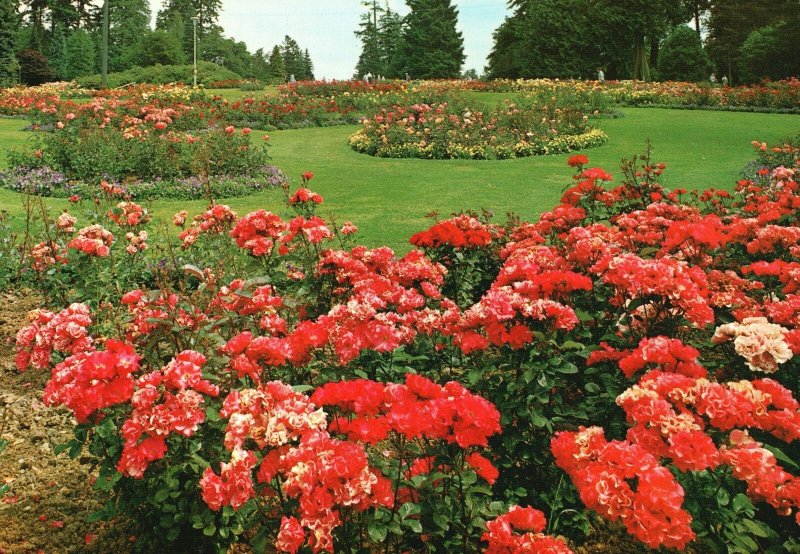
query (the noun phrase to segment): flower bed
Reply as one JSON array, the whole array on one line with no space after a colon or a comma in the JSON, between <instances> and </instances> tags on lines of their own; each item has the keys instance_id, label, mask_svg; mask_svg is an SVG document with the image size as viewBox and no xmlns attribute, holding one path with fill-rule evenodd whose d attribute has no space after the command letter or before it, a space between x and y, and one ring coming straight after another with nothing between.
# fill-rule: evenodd
<instances>
[{"instance_id":1,"label":"flower bed","mask_svg":"<svg viewBox=\"0 0 800 554\"><path fill-rule=\"evenodd\" d=\"M590 128L583 113L570 108L544 104L535 104L524 107L510 104L487 115L480 111L452 106L449 102L434 105L418 104L407 108L399 107L382 111L372 118L364 120L364 128L350 137L350 145L356 151L379 157L441 159L504 159L534 155L563 153L603 145L609 138L600 130Z\"/></svg>"},{"instance_id":2,"label":"flower bed","mask_svg":"<svg viewBox=\"0 0 800 554\"><path fill-rule=\"evenodd\" d=\"M260 210L241 216L219 203L190 219L186 212L175 214L176 234L164 245L147 237L147 210L132 202L91 203L88 216L59 215L41 236L29 239L21 278L49 298L49 309L38 311L17 337L19 369L52 371L44 393L45 404L69 407L80 424L67 450L77 456L85 444L101 468L95 487L114 494L97 517L133 516L141 549L164 550L178 542L198 550L246 539L257 551L269 543L284 552L377 549L502 552L532 544L567 553L567 543L542 533L546 530L577 541L594 518L582 506L619 525L649 547L684 548L695 540L749 552L796 549L800 483L793 461L800 436L798 258L800 248L798 167L780 167L739 183L736 192L667 190L658 183L665 168L647 154L625 163L619 185L581 154L570 158L576 177L557 206L534 223L514 221L502 225L466 213L438 222L410 239L417 248L400 257L387 248L358 247L352 222L335 226L315 214L323 198L304 187L286 196L292 217ZM546 516L528 505L550 508Z\"/></svg>"}]
</instances>

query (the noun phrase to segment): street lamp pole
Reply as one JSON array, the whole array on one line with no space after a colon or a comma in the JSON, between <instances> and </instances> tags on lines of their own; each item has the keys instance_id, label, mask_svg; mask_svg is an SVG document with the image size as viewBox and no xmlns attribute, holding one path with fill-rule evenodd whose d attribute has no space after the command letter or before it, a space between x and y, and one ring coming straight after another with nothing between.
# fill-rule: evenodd
<instances>
[{"instance_id":1,"label":"street lamp pole","mask_svg":"<svg viewBox=\"0 0 800 554\"><path fill-rule=\"evenodd\" d=\"M198 16L192 16L193 26L193 87L197 89L197 26Z\"/></svg>"}]
</instances>

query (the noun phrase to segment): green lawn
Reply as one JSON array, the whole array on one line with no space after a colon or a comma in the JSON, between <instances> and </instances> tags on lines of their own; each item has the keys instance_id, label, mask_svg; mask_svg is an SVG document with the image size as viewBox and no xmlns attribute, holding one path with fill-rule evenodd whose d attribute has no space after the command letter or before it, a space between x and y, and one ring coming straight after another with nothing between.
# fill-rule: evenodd
<instances>
[{"instance_id":1,"label":"green lawn","mask_svg":"<svg viewBox=\"0 0 800 554\"><path fill-rule=\"evenodd\" d=\"M301 172L312 171L315 175L311 187L326 197L322 212L335 215L338 222L352 220L361 230L362 241L369 245L387 244L396 248L405 248L408 236L428 225L423 215L435 209L445 215L458 210L487 208L501 216L511 210L530 220L556 204L565 185L570 183L571 169L566 166L567 155L550 156L500 161L443 161L378 159L352 152L346 140L357 127L330 127L271 132L272 160L298 183ZM668 187L704 188L713 186L731 188L737 179L740 169L753 158L752 140L774 142L800 131L800 116L789 115L626 108L624 118L599 120L599 124L612 138L608 145L587 151L592 166L601 166L618 176L619 160L641 152L647 137L653 141L655 159L669 165L663 180ZM261 207L275 211L283 210L282 197L276 190L227 202L241 213ZM26 139L27 134L19 131L25 124L19 120L0 119L0 151ZM201 210L204 202L162 201L149 206L157 218L166 220L178 209ZM0 189L0 206L15 215L21 212L20 196ZM60 210L67 203L54 200L48 203Z\"/></svg>"}]
</instances>

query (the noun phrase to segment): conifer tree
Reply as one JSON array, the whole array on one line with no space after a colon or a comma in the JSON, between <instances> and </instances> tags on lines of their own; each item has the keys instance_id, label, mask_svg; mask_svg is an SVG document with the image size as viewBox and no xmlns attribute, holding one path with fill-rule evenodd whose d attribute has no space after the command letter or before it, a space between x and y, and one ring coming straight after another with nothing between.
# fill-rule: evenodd
<instances>
[{"instance_id":1,"label":"conifer tree","mask_svg":"<svg viewBox=\"0 0 800 554\"><path fill-rule=\"evenodd\" d=\"M287 75L286 68L281 50L279 46L275 44L269 59L268 82L272 84L278 84L286 82Z\"/></svg>"},{"instance_id":2,"label":"conifer tree","mask_svg":"<svg viewBox=\"0 0 800 554\"><path fill-rule=\"evenodd\" d=\"M16 33L19 23L19 18L17 12L17 2L14 0L0 0L0 86L5 86L16 83L18 76L18 67L14 52Z\"/></svg>"},{"instance_id":3,"label":"conifer tree","mask_svg":"<svg viewBox=\"0 0 800 554\"><path fill-rule=\"evenodd\" d=\"M401 56L404 69L415 79L442 78L459 78L465 57L463 35L457 30L458 12L450 0L406 0L411 11L405 18Z\"/></svg>"}]
</instances>

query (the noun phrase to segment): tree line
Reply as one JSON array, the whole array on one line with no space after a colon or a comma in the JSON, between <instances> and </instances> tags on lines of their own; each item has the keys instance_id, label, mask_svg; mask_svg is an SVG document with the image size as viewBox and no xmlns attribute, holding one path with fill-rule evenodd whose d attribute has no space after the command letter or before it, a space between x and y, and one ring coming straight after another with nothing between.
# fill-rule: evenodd
<instances>
[{"instance_id":1,"label":"tree line","mask_svg":"<svg viewBox=\"0 0 800 554\"><path fill-rule=\"evenodd\" d=\"M196 31L198 59L216 63L243 77L275 83L285 82L292 74L297 79L314 79L314 69L310 53L289 35L271 49L260 48L254 52L249 52L245 43L226 36L218 22L222 0L167 0L156 16L155 28L151 29L151 13L148 0L109 0L109 16L108 68L110 72L127 70L135 66L176 65L192 63ZM88 0L0 0L0 86L21 81L27 84L35 84L55 80L68 80L98 72L101 64L102 34L102 6Z\"/></svg>"},{"instance_id":2,"label":"tree line","mask_svg":"<svg viewBox=\"0 0 800 554\"><path fill-rule=\"evenodd\" d=\"M488 78L529 78L538 77L581 78L594 77L601 68L608 78L704 80L713 72L733 82L752 82L764 77L779 79L800 74L800 0L508 0L510 14L493 34L493 45L485 72ZM451 0L405 0L410 11L404 18L390 8L385 0L368 0L361 3L365 8L357 34L361 42L361 53L355 71L357 77L368 73L401 79L406 73L415 78L451 78L460 76L464 58L464 41L457 29L458 12Z\"/></svg>"}]
</instances>

